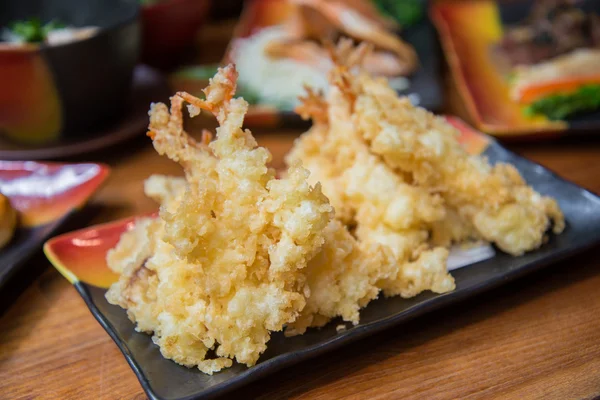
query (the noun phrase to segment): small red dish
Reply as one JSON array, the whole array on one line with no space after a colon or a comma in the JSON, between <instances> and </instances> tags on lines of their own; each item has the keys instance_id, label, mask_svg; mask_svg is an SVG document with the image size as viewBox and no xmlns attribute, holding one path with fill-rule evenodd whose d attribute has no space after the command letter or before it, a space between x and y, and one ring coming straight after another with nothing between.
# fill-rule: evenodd
<instances>
[{"instance_id":1,"label":"small red dish","mask_svg":"<svg viewBox=\"0 0 600 400\"><path fill-rule=\"evenodd\" d=\"M18 225L14 236L10 243L0 250L0 289L30 255L42 247L45 240L54 232L72 215L83 207L87 201L106 179L109 173L109 166L93 163L72 164L60 163L44 163L29 161L0 161L0 192L9 198L12 205L18 212Z\"/></svg>"}]
</instances>

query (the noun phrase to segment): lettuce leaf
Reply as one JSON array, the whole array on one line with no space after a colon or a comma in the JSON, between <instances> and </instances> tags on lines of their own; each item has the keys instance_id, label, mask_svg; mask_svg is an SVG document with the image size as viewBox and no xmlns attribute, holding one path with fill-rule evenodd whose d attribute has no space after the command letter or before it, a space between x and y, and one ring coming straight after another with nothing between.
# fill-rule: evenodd
<instances>
[{"instance_id":1,"label":"lettuce leaf","mask_svg":"<svg viewBox=\"0 0 600 400\"><path fill-rule=\"evenodd\" d=\"M594 110L600 107L600 84L591 84L580 87L577 91L567 94L557 94L540 99L527 106L524 110L525 115L532 116L538 114L542 114L552 120L562 120L571 115L576 113Z\"/></svg>"}]
</instances>

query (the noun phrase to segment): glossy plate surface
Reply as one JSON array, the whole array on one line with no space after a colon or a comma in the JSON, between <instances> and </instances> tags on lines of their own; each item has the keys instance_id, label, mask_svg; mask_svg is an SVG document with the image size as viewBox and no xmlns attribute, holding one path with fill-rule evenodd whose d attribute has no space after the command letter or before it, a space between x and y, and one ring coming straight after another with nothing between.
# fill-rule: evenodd
<instances>
[{"instance_id":1,"label":"glossy plate surface","mask_svg":"<svg viewBox=\"0 0 600 400\"><path fill-rule=\"evenodd\" d=\"M600 241L600 197L558 177L546 169L505 150L492 139L473 130L459 120L449 119L461 132L460 142L473 154L484 154L492 162L505 161L514 164L533 187L543 194L554 196L564 211L568 226L563 234L552 238L540 249L517 258L498 252L495 256L452 272L457 284L456 291L442 295L425 293L408 300L397 297L374 301L361 311L361 322L356 327L346 323L346 331L335 331L339 321L333 321L320 330L312 329L302 336L286 338L280 333L273 334L267 350L261 357L257 365L251 368L236 364L231 368L211 376L205 375L196 369L188 369L163 358L149 336L135 331L124 310L107 302L104 296L106 289L116 278L105 264L105 253L117 243L121 233L136 223L134 218L93 227L59 236L46 243L45 248L46 255L59 271L73 283L96 318L118 345L151 399L205 399L221 394L303 360L313 357L435 309L442 307L504 283L591 246Z\"/></svg>"},{"instance_id":2,"label":"glossy plate surface","mask_svg":"<svg viewBox=\"0 0 600 400\"><path fill-rule=\"evenodd\" d=\"M98 164L75 164L8 161L0 161L0 192L9 197L11 204L19 211L19 223L14 237L6 247L0 250L0 289L20 267L27 257L41 248L45 240L72 214L81 208L107 177L109 172L108 167Z\"/></svg>"},{"instance_id":3,"label":"glossy plate surface","mask_svg":"<svg viewBox=\"0 0 600 400\"><path fill-rule=\"evenodd\" d=\"M528 15L532 1L497 2L493 0L461 0L457 1L438 1L431 8L431 17L439 32L443 49L449 64L452 75L469 114L477 128L487 133L502 137L517 136L535 136L546 137L550 135L557 135L568 130L591 130L600 128L600 111L589 113L562 121L551 121L543 117L530 118L524 115L521 106L510 99L508 80L498 67L499 63L494 58L494 48L504 35L504 26L513 25L521 21ZM586 10L594 10L600 13L600 2L585 0L581 2Z\"/></svg>"}]
</instances>

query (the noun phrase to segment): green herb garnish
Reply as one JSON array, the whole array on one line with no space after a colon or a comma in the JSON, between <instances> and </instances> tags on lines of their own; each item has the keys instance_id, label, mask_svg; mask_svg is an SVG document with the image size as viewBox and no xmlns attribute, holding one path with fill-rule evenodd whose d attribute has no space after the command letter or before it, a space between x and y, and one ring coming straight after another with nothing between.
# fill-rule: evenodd
<instances>
[{"instance_id":1,"label":"green herb garnish","mask_svg":"<svg viewBox=\"0 0 600 400\"><path fill-rule=\"evenodd\" d=\"M573 93L565 94L558 94L540 99L527 106L524 110L525 115L529 116L533 116L537 114L541 114L552 120L562 120L569 116L580 112L589 111L600 108L600 84L592 84L583 86Z\"/></svg>"},{"instance_id":2,"label":"green herb garnish","mask_svg":"<svg viewBox=\"0 0 600 400\"><path fill-rule=\"evenodd\" d=\"M64 28L66 25L54 20L42 25L42 24L39 18L32 18L24 21L18 21L11 24L11 30L12 34L19 37L23 42L32 43L36 43L43 42L51 31Z\"/></svg>"},{"instance_id":3,"label":"green herb garnish","mask_svg":"<svg viewBox=\"0 0 600 400\"><path fill-rule=\"evenodd\" d=\"M399 23L401 26L406 27L416 24L424 17L424 6L420 0L373 0L374 3L379 10L384 14L390 17Z\"/></svg>"}]
</instances>

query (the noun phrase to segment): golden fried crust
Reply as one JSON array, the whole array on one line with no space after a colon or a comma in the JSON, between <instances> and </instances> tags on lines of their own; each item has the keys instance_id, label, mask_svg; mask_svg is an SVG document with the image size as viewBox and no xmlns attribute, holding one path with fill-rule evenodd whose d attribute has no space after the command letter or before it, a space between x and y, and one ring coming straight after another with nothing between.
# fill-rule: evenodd
<instances>
[{"instance_id":1,"label":"golden fried crust","mask_svg":"<svg viewBox=\"0 0 600 400\"><path fill-rule=\"evenodd\" d=\"M250 132L241 128L248 105L243 99L233 99L237 74L233 65L219 70L205 91L206 100L196 99L185 93L173 95L170 111L165 104L153 104L151 111L150 135L156 150L182 165L186 179L154 176L145 183L146 193L161 203L159 215L155 220L141 222L140 228L124 235L115 249L109 253L109 265L122 276L107 294L108 300L127 309L131 319L138 324L138 329L153 333L153 339L164 356L189 367L198 366L203 372L210 373L231 365L233 359L249 366L254 365L266 347L271 332L282 330L284 325L295 320L306 304L306 266L324 243L324 230L332 217L333 210L318 185L312 186L307 181L308 172L300 167L292 167L285 179L275 179L274 171L266 166L272 157L266 149L258 147ZM190 103L192 115L204 108L216 115L220 125L216 132L216 139L210 144L209 135L205 133L202 143L196 143L183 129L181 108L185 102ZM206 359L209 350L214 350L217 358Z\"/></svg>"},{"instance_id":2,"label":"golden fried crust","mask_svg":"<svg viewBox=\"0 0 600 400\"><path fill-rule=\"evenodd\" d=\"M337 316L354 323L358 322L360 308L365 306L383 290L385 295L397 295L411 297L425 290L444 292L454 289L454 281L446 269L447 249L430 246L430 231L447 217L442 196L408 182L405 175L388 166L379 156L372 153L358 128L355 106L361 95L361 82L352 71L368 53L367 47L352 48L350 41L329 49L336 64L330 75L331 88L326 97L311 91L303 100L303 111L316 117L316 124L298 139L286 159L288 163L300 163L311 171L311 180L320 182L335 209L336 223L329 226L323 250L308 264L308 285L311 291L305 308L298 319L287 328L286 334L301 334L308 327L322 325L324 321ZM354 227L353 236L341 223Z\"/></svg>"},{"instance_id":3,"label":"golden fried crust","mask_svg":"<svg viewBox=\"0 0 600 400\"><path fill-rule=\"evenodd\" d=\"M485 158L468 154L456 139L458 132L444 120L422 109L413 107L408 101L399 99L380 86L378 82L368 77L362 76L364 94L359 97L356 106L355 123L360 126L360 131L371 152L381 157L389 167L410 174L417 185L442 196L448 208L462 220L461 226L471 231L458 230L449 224L438 224L435 228L438 242L443 237L480 237L495 244L505 252L516 256L537 248L544 242L548 230L552 228L555 233L560 233L564 228L564 217L555 200L541 195L528 186L514 166L502 163L491 166ZM453 231L444 233L440 230L445 226Z\"/></svg>"},{"instance_id":4,"label":"golden fried crust","mask_svg":"<svg viewBox=\"0 0 600 400\"><path fill-rule=\"evenodd\" d=\"M338 64L332 71L330 80L333 87L326 100L328 113L327 123L318 130L325 139L319 139L318 148L307 149L307 144L318 143L308 138L298 141L302 148L293 150L294 158L307 163L314 174L321 176L317 160L329 160L337 158L339 170L351 171L348 182L355 182L358 194L368 193L368 175L377 170L389 169L402 181L432 195L444 210L445 217L424 219L432 244L446 246L466 240L482 239L494 243L505 252L516 255L535 249L543 243L550 228L557 234L564 229L564 218L555 200L539 194L527 185L514 166L500 163L492 167L485 158L467 154L457 140L458 131L443 119L412 105L408 99L399 97L387 84L385 79L374 78L362 73L354 74L345 66L354 59L352 48L346 43L331 51ZM431 201L421 201L429 198L414 191L411 198L418 200L419 207L410 209L418 214L431 207ZM380 215L386 215L371 197L371 210L356 213L370 215L366 222L379 221L372 216L378 209ZM323 101L310 94L305 100L314 104ZM381 191L388 190L392 187L379 184ZM410 222L411 216L403 216L399 220ZM336 180L337 192L344 191ZM384 182L381 172L376 182ZM362 159L360 163L355 162L358 156ZM306 136L315 136L312 130ZM334 185L324 184L325 189ZM410 198L405 195L396 198ZM322 166L326 170L333 168Z\"/></svg>"}]
</instances>

